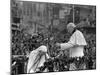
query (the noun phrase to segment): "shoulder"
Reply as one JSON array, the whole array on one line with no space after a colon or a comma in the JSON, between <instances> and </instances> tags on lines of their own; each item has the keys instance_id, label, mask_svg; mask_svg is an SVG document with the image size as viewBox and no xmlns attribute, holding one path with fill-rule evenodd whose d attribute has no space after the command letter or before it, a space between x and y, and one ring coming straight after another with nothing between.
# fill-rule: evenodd
<instances>
[{"instance_id":1,"label":"shoulder","mask_svg":"<svg viewBox=\"0 0 100 75\"><path fill-rule=\"evenodd\" d=\"M81 31L77 30L76 30L75 34L78 35L83 35L83 33Z\"/></svg>"},{"instance_id":2,"label":"shoulder","mask_svg":"<svg viewBox=\"0 0 100 75\"><path fill-rule=\"evenodd\" d=\"M76 30L77 33L83 33L79 30Z\"/></svg>"}]
</instances>

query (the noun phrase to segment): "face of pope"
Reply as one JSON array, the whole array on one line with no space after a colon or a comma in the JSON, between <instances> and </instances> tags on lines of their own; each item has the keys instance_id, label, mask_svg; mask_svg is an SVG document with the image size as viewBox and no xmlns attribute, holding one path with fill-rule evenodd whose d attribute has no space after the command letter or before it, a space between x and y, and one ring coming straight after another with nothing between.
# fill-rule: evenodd
<instances>
[{"instance_id":1,"label":"face of pope","mask_svg":"<svg viewBox=\"0 0 100 75\"><path fill-rule=\"evenodd\" d=\"M71 34L73 32L74 28L75 27L69 26L71 27L67 27L67 31Z\"/></svg>"}]
</instances>

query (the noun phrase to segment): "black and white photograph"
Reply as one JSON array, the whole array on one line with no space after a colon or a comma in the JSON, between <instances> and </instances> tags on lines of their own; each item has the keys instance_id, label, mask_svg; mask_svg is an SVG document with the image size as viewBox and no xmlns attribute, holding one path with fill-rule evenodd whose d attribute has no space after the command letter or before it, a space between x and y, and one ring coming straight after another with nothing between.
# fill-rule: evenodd
<instances>
[{"instance_id":1,"label":"black and white photograph","mask_svg":"<svg viewBox=\"0 0 100 75\"><path fill-rule=\"evenodd\" d=\"M37 74L42 73L61 72L75 71L92 70L96 70L96 5L85 5L79 4L59 3L31 1L15 0L10 0L10 35L11 33L10 39L11 51L10 57L10 61L11 75L26 74Z\"/></svg>"}]
</instances>

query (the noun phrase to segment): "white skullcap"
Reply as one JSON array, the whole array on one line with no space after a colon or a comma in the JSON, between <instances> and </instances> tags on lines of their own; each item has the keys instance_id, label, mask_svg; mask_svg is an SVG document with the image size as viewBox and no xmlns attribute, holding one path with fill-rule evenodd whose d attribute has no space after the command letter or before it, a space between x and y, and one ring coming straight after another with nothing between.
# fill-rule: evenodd
<instances>
[{"instance_id":1,"label":"white skullcap","mask_svg":"<svg viewBox=\"0 0 100 75\"><path fill-rule=\"evenodd\" d=\"M67 28L71 27L75 28L77 26L73 23L69 23L67 26Z\"/></svg>"}]
</instances>

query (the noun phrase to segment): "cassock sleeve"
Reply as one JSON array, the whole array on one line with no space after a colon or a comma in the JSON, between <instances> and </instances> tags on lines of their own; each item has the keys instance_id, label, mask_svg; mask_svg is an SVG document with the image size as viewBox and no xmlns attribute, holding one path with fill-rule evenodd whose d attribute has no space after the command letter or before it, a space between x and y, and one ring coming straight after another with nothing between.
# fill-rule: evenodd
<instances>
[{"instance_id":1,"label":"cassock sleeve","mask_svg":"<svg viewBox=\"0 0 100 75\"><path fill-rule=\"evenodd\" d=\"M85 39L83 35L80 31L76 31L70 38L70 40L66 43L62 43L60 44L61 50L63 50L76 46L84 45L82 46L86 45L86 43Z\"/></svg>"},{"instance_id":2,"label":"cassock sleeve","mask_svg":"<svg viewBox=\"0 0 100 75\"><path fill-rule=\"evenodd\" d=\"M70 38L70 40L66 43L62 43L60 44L61 50L63 50L73 47L75 44L75 34L73 34Z\"/></svg>"}]
</instances>

